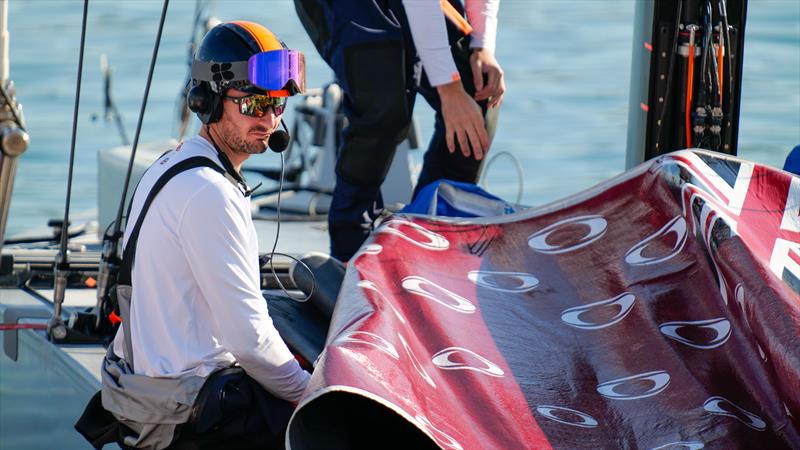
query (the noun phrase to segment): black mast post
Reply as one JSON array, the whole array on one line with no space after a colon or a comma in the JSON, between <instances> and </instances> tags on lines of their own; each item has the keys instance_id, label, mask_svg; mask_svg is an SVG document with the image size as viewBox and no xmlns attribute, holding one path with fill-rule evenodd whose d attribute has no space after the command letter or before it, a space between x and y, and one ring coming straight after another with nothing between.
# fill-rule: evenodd
<instances>
[{"instance_id":1,"label":"black mast post","mask_svg":"<svg viewBox=\"0 0 800 450\"><path fill-rule=\"evenodd\" d=\"M704 45L702 25L707 9L707 0L654 0L654 2L636 2L637 29L634 34L626 168L629 168L654 157L687 147L686 101L691 98L693 103L710 74L700 73L703 65L706 71L714 70L715 64L702 64L700 55L693 60L692 92L687 96L689 73L688 44L694 28L694 45L696 49ZM701 125L697 119L695 105L690 107L688 140L692 147L703 145L731 155L737 155L744 36L747 0L711 0L712 14L710 22L713 44L721 42L724 48L722 85L717 87L722 96L722 120L713 117L709 123L711 127L720 122L719 142L711 139L697 140L692 129L694 125ZM708 52L716 53L715 49L709 48Z\"/></svg>"}]
</instances>

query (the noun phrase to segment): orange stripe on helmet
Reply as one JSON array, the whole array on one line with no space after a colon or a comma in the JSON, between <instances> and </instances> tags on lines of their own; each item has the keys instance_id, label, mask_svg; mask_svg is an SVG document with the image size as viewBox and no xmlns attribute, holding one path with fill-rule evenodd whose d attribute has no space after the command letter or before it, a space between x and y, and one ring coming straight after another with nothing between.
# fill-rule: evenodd
<instances>
[{"instance_id":1,"label":"orange stripe on helmet","mask_svg":"<svg viewBox=\"0 0 800 450\"><path fill-rule=\"evenodd\" d=\"M259 24L247 21L234 21L232 23L241 27L249 33L256 41L259 45L262 51L278 50L283 48L281 41L267 28Z\"/></svg>"}]
</instances>

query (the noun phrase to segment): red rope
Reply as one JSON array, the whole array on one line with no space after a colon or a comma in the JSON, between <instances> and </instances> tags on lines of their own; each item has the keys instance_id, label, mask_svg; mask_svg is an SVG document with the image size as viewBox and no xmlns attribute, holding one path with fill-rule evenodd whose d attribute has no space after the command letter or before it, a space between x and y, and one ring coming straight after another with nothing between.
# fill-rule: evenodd
<instances>
[{"instance_id":1,"label":"red rope","mask_svg":"<svg viewBox=\"0 0 800 450\"><path fill-rule=\"evenodd\" d=\"M16 323L18 324L10 323L0 323L0 331L11 331L23 329L41 329L43 330L47 328L47 324L35 323Z\"/></svg>"}]
</instances>

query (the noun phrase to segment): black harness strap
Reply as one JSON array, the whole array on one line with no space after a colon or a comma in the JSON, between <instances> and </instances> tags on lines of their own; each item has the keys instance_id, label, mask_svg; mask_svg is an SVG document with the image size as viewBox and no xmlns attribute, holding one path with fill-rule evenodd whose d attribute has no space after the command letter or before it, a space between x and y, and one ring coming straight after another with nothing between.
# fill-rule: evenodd
<instances>
[{"instance_id":1,"label":"black harness strap","mask_svg":"<svg viewBox=\"0 0 800 450\"><path fill-rule=\"evenodd\" d=\"M193 168L202 167L208 167L224 175L226 171L212 160L206 157L200 156L188 158L170 167L156 182L148 194L136 222L123 251L123 260L120 267L119 278L119 284L132 286L132 269L135 257L137 243L140 230L147 212L155 197L168 181L178 174Z\"/></svg>"}]
</instances>

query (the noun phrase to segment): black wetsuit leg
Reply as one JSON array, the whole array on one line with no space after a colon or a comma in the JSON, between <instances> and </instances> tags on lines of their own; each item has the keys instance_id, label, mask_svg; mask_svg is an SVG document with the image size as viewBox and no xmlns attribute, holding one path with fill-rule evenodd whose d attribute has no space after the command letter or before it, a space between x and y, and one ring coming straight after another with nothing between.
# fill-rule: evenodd
<instances>
[{"instance_id":1,"label":"black wetsuit leg","mask_svg":"<svg viewBox=\"0 0 800 450\"><path fill-rule=\"evenodd\" d=\"M331 254L341 260L348 260L358 249L371 231L373 222L382 209L380 187L387 174L397 146L407 135L419 78L418 62L401 0L387 0L379 2L365 2L361 0L338 0L331 2L308 0L296 0L295 4L302 21L321 55L334 71L344 92L343 108L349 124L344 130L336 168L337 181L329 213L329 233L331 241Z\"/></svg>"},{"instance_id":2,"label":"black wetsuit leg","mask_svg":"<svg viewBox=\"0 0 800 450\"><path fill-rule=\"evenodd\" d=\"M421 189L432 182L441 179L447 179L464 182L476 183L486 156L479 162L472 155L465 157L461 152L458 142L456 141L456 151L452 154L447 150L444 120L441 111L441 102L436 88L431 86L424 73L418 90L435 111L434 132L424 157L424 163L413 195L414 199ZM474 82L469 60L471 53L469 46L469 37L465 37L448 22L448 34L451 44L451 51L465 91L472 97L475 93ZM498 110L494 108L488 111L488 101L478 102L483 114L490 141L493 138Z\"/></svg>"}]
</instances>

